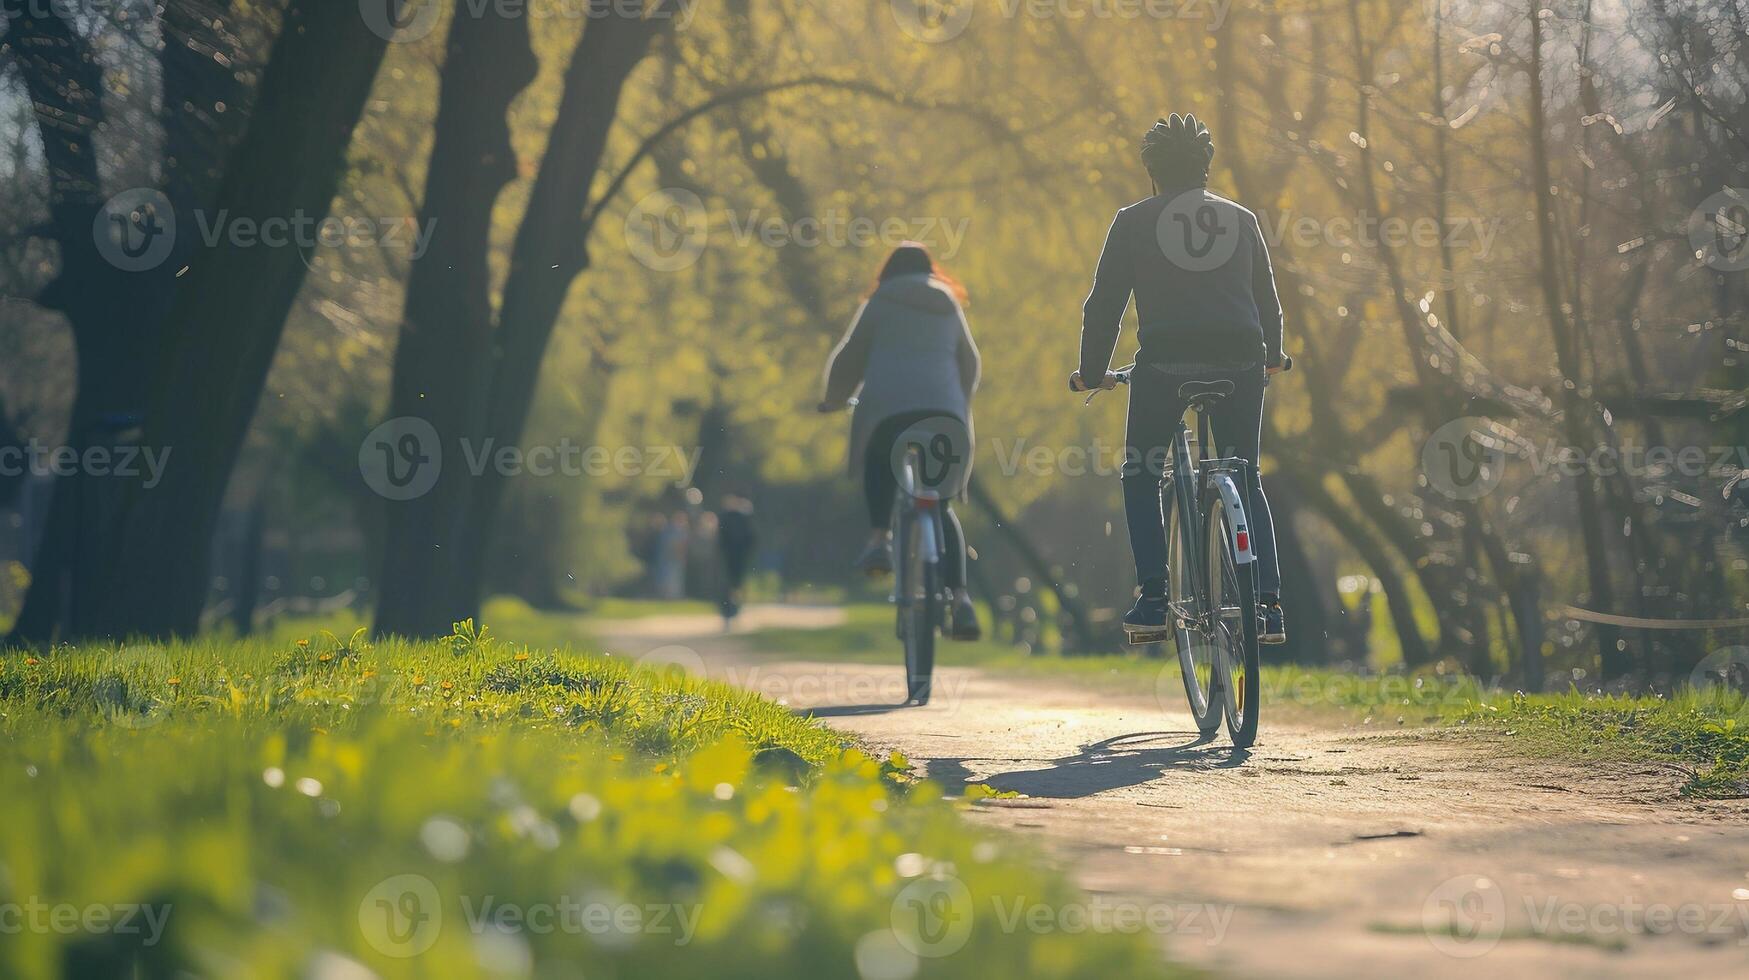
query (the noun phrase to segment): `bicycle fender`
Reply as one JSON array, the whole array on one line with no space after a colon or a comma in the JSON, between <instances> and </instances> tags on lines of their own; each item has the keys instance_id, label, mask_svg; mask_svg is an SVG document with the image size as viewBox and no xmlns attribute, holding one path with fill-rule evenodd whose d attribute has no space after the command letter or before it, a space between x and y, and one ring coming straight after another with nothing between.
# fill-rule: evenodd
<instances>
[{"instance_id":1,"label":"bicycle fender","mask_svg":"<svg viewBox=\"0 0 1749 980\"><path fill-rule=\"evenodd\" d=\"M1251 545L1250 529L1244 505L1244 499L1230 476L1222 474L1214 477L1213 481L1218 490L1228 515L1228 522L1237 564L1243 565L1252 563L1256 558Z\"/></svg>"},{"instance_id":2,"label":"bicycle fender","mask_svg":"<svg viewBox=\"0 0 1749 980\"><path fill-rule=\"evenodd\" d=\"M920 527L919 544L922 560L925 564L934 565L940 562L942 547L937 523L932 514L924 514Z\"/></svg>"}]
</instances>

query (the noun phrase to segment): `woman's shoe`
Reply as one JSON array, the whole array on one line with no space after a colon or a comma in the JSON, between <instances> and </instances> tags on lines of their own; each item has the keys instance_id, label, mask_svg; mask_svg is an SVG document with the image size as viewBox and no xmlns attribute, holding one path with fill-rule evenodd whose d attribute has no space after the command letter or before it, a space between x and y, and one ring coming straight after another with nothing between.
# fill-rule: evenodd
<instances>
[{"instance_id":1,"label":"woman's shoe","mask_svg":"<svg viewBox=\"0 0 1749 980\"><path fill-rule=\"evenodd\" d=\"M957 641L975 641L981 638L981 627L978 620L974 603L968 595L963 595L954 601L952 611L950 637Z\"/></svg>"},{"instance_id":2,"label":"woman's shoe","mask_svg":"<svg viewBox=\"0 0 1749 980\"><path fill-rule=\"evenodd\" d=\"M855 567L864 574L873 577L891 574L893 570L893 561L890 543L884 540L879 541L871 541L855 561Z\"/></svg>"}]
</instances>

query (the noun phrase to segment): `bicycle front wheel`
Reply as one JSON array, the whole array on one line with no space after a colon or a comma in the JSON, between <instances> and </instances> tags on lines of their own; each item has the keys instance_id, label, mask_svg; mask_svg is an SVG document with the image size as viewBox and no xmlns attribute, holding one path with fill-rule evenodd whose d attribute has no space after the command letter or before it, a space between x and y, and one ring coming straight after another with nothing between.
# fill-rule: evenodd
<instances>
[{"instance_id":1,"label":"bicycle front wheel","mask_svg":"<svg viewBox=\"0 0 1749 980\"><path fill-rule=\"evenodd\" d=\"M1219 494L1210 492L1205 520L1209 578L1210 637L1216 648L1216 662L1230 737L1236 747L1247 748L1256 741L1260 700L1260 665L1257 610L1253 564L1238 564L1233 531L1235 515L1229 513L1230 503Z\"/></svg>"},{"instance_id":2,"label":"bicycle front wheel","mask_svg":"<svg viewBox=\"0 0 1749 980\"><path fill-rule=\"evenodd\" d=\"M1212 735L1221 725L1223 706L1217 683L1217 649L1194 622L1201 617L1197 596L1203 592L1196 580L1201 571L1189 557L1183 522L1179 515L1175 495L1163 502L1163 522L1167 543L1168 601L1182 679L1191 714L1201 735Z\"/></svg>"}]
</instances>

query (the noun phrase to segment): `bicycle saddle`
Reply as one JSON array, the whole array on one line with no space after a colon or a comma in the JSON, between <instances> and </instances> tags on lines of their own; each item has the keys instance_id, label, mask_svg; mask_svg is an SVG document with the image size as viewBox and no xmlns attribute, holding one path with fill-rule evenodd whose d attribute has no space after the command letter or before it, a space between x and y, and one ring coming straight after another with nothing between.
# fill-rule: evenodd
<instances>
[{"instance_id":1,"label":"bicycle saddle","mask_svg":"<svg viewBox=\"0 0 1749 980\"><path fill-rule=\"evenodd\" d=\"M1180 385L1177 395L1191 406L1199 410L1216 403L1233 394L1237 387L1232 380L1222 380L1212 381L1189 381Z\"/></svg>"}]
</instances>

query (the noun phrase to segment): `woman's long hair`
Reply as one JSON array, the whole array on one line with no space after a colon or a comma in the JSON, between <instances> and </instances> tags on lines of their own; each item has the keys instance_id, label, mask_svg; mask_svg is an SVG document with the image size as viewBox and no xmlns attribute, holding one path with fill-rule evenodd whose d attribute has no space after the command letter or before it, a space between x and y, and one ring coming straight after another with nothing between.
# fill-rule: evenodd
<instances>
[{"instance_id":1,"label":"woman's long hair","mask_svg":"<svg viewBox=\"0 0 1749 980\"><path fill-rule=\"evenodd\" d=\"M886 281L895 277L908 275L927 274L947 287L963 307L968 303L968 295L963 285L946 271L933 257L924 244L907 240L894 249L885 262L870 293Z\"/></svg>"}]
</instances>

